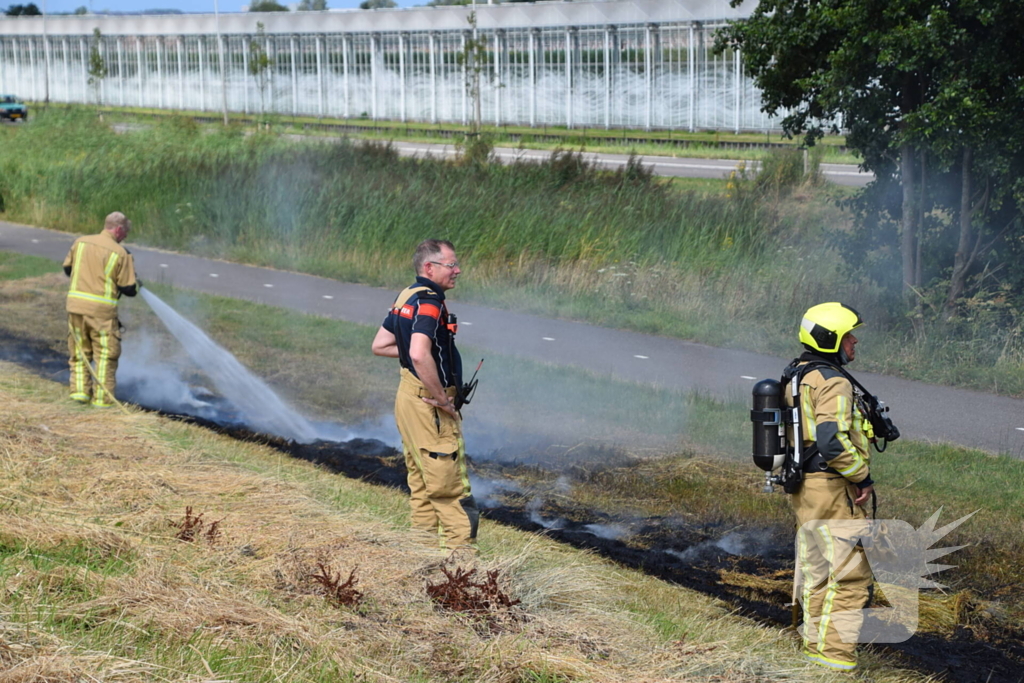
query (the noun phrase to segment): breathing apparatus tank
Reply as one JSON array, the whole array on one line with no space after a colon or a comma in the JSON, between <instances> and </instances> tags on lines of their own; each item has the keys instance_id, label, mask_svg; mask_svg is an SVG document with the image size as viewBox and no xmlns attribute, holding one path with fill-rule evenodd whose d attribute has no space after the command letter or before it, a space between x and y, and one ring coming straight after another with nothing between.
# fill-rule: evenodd
<instances>
[{"instance_id":1,"label":"breathing apparatus tank","mask_svg":"<svg viewBox=\"0 0 1024 683\"><path fill-rule=\"evenodd\" d=\"M772 472L783 466L786 456L786 429L783 417L782 392L783 388L780 382L772 379L766 379L755 384L752 391L753 399L751 418L753 429L753 460L755 465L766 473L764 492L773 492L773 484Z\"/></svg>"}]
</instances>

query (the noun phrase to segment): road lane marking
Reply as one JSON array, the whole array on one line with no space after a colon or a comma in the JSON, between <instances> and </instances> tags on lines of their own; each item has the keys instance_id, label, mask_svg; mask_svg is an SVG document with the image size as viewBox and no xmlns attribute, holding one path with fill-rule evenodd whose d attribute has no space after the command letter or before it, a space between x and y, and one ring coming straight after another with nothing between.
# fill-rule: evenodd
<instances>
[{"instance_id":1,"label":"road lane marking","mask_svg":"<svg viewBox=\"0 0 1024 683\"><path fill-rule=\"evenodd\" d=\"M739 376L743 379L749 380L753 380L757 378L756 377L743 375L744 376Z\"/></svg>"},{"instance_id":2,"label":"road lane marking","mask_svg":"<svg viewBox=\"0 0 1024 683\"><path fill-rule=\"evenodd\" d=\"M266 283L263 286L266 288L271 288L275 285L267 283Z\"/></svg>"},{"instance_id":3,"label":"road lane marking","mask_svg":"<svg viewBox=\"0 0 1024 683\"><path fill-rule=\"evenodd\" d=\"M1024 432L1024 428L1020 427L1016 428L1017 431L1021 431Z\"/></svg>"},{"instance_id":4,"label":"road lane marking","mask_svg":"<svg viewBox=\"0 0 1024 683\"><path fill-rule=\"evenodd\" d=\"M644 355L634 355L634 358L641 359L649 359L649 357Z\"/></svg>"},{"instance_id":5,"label":"road lane marking","mask_svg":"<svg viewBox=\"0 0 1024 683\"><path fill-rule=\"evenodd\" d=\"M323 295L322 299L323 298L328 300L332 300L334 297L331 295Z\"/></svg>"},{"instance_id":6,"label":"road lane marking","mask_svg":"<svg viewBox=\"0 0 1024 683\"><path fill-rule=\"evenodd\" d=\"M555 339L550 337L542 337L543 340L548 341L555 341Z\"/></svg>"},{"instance_id":7,"label":"road lane marking","mask_svg":"<svg viewBox=\"0 0 1024 683\"><path fill-rule=\"evenodd\" d=\"M466 325L470 325L474 324L471 322L465 321L460 324Z\"/></svg>"},{"instance_id":8,"label":"road lane marking","mask_svg":"<svg viewBox=\"0 0 1024 683\"><path fill-rule=\"evenodd\" d=\"M168 268L168 264L164 263L162 263L158 265L160 266L158 267L164 268Z\"/></svg>"},{"instance_id":9,"label":"road lane marking","mask_svg":"<svg viewBox=\"0 0 1024 683\"><path fill-rule=\"evenodd\" d=\"M216 273L210 273L210 277L215 278L219 277L220 276Z\"/></svg>"}]
</instances>

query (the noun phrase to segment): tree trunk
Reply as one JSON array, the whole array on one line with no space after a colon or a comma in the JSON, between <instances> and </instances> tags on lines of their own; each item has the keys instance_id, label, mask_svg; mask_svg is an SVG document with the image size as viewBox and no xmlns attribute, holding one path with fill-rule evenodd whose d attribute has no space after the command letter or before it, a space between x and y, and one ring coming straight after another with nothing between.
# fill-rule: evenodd
<instances>
[{"instance_id":1,"label":"tree trunk","mask_svg":"<svg viewBox=\"0 0 1024 683\"><path fill-rule=\"evenodd\" d=\"M959 236L958 247L955 255L948 293L944 307L944 318L948 321L954 317L956 310L956 302L962 295L965 289L968 270L971 264L970 252L973 239L973 209L971 205L972 187L972 175L971 170L973 151L970 147L965 147L963 151L962 168L962 179L959 222Z\"/></svg>"},{"instance_id":2,"label":"tree trunk","mask_svg":"<svg viewBox=\"0 0 1024 683\"><path fill-rule=\"evenodd\" d=\"M914 287L920 289L923 281L922 268L923 260L922 256L923 248L923 240L922 236L925 224L924 219L930 208L927 195L927 151L923 149L920 153L920 162L919 173L916 177L918 188L916 211L915 258L915 267L914 278L912 283ZM917 308L920 313L924 304L918 296L917 303Z\"/></svg>"},{"instance_id":3,"label":"tree trunk","mask_svg":"<svg viewBox=\"0 0 1024 683\"><path fill-rule=\"evenodd\" d=\"M902 215L901 246L903 285L902 290L905 302L910 305L916 294L914 290L916 273L916 250L915 246L918 229L918 213L916 209L916 176L914 168L914 152L908 143L904 142L901 147L901 177L903 198L902 203Z\"/></svg>"}]
</instances>

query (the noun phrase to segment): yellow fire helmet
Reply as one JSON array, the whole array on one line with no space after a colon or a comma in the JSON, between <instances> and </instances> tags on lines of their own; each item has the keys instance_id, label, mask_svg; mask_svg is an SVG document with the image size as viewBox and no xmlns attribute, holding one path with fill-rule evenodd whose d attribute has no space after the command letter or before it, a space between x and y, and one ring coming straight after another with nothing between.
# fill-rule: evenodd
<instances>
[{"instance_id":1,"label":"yellow fire helmet","mask_svg":"<svg viewBox=\"0 0 1024 683\"><path fill-rule=\"evenodd\" d=\"M844 335L863 324L862 320L858 312L851 307L839 302L829 302L814 306L807 310L802 320L799 333L799 341L809 348L822 353L835 353L839 351L841 341Z\"/></svg>"}]
</instances>

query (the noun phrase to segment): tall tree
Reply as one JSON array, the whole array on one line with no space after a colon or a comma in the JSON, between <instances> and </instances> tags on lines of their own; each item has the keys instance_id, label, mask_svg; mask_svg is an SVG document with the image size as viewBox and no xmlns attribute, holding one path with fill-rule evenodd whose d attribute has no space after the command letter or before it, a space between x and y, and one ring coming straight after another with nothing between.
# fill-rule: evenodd
<instances>
[{"instance_id":1,"label":"tall tree","mask_svg":"<svg viewBox=\"0 0 1024 683\"><path fill-rule=\"evenodd\" d=\"M913 140L906 133L906 120L928 97L932 67L942 56L941 30L934 29L933 0L761 0L749 20L732 24L717 36L716 47L740 49L748 70L763 93L763 109L773 116L784 111L783 128L788 134L803 135L810 145L827 131L848 130L847 143L864 155L864 166L884 183L902 175L903 187L901 246L904 293L909 296L917 285L916 243L920 221L919 156ZM733 7L743 0L733 0Z\"/></svg>"},{"instance_id":2,"label":"tall tree","mask_svg":"<svg viewBox=\"0 0 1024 683\"><path fill-rule=\"evenodd\" d=\"M260 94L260 116L266 116L266 93L270 78L272 61L266 48L267 39L265 31L265 25L261 22L256 23L256 36L250 40L248 47L249 52L248 59L248 72L254 79Z\"/></svg>"},{"instance_id":3,"label":"tall tree","mask_svg":"<svg viewBox=\"0 0 1024 683\"><path fill-rule=\"evenodd\" d=\"M5 13L9 16L38 16L42 14L38 7L33 2L26 5L18 4L9 6Z\"/></svg>"},{"instance_id":4,"label":"tall tree","mask_svg":"<svg viewBox=\"0 0 1024 683\"><path fill-rule=\"evenodd\" d=\"M285 12L289 11L287 7L278 3L274 0L258 0L249 6L249 12Z\"/></svg>"},{"instance_id":5,"label":"tall tree","mask_svg":"<svg viewBox=\"0 0 1024 683\"><path fill-rule=\"evenodd\" d=\"M1024 168L1024 133L1020 125L1020 112L1024 110L1024 56L1019 48L1024 22L1018 8L1007 2L964 0L951 5L947 41L949 58L936 67L934 93L908 121L910 132L935 157L935 166L949 177L947 196L938 196L936 202L954 218L954 250L948 288L941 308L946 321L955 317L959 300L969 292L968 280L984 258L988 261L995 245L1007 246L1007 237L1018 231L1022 208L1021 179ZM997 266L1009 272L1018 264L999 256Z\"/></svg>"},{"instance_id":6,"label":"tall tree","mask_svg":"<svg viewBox=\"0 0 1024 683\"><path fill-rule=\"evenodd\" d=\"M102 85L104 80L108 74L108 67L102 51L102 35L99 28L95 26L89 48L88 71L88 84L93 89L95 101L98 108L102 103ZM99 116L102 120L102 111Z\"/></svg>"},{"instance_id":7,"label":"tall tree","mask_svg":"<svg viewBox=\"0 0 1024 683\"><path fill-rule=\"evenodd\" d=\"M876 174L875 196L891 195L885 186L900 183L901 200L884 208L899 220L902 288L907 301L917 303L924 272L922 260L936 258L925 249L923 227L942 223L944 214L957 217L959 233L951 265L942 266L951 274L946 307L947 316L964 291L967 275L999 231L984 238L975 227L993 219L998 206L1001 221L1020 213L1011 172L1021 155L1021 135L1012 124L1019 118L1024 61L1020 47L1021 13L1011 0L761 0L749 19L731 24L717 35L716 47L741 49L749 73L763 93L763 111L783 115L783 129L791 135L803 135L810 144L827 131L847 130L847 144L862 154L865 167Z\"/></svg>"}]
</instances>

